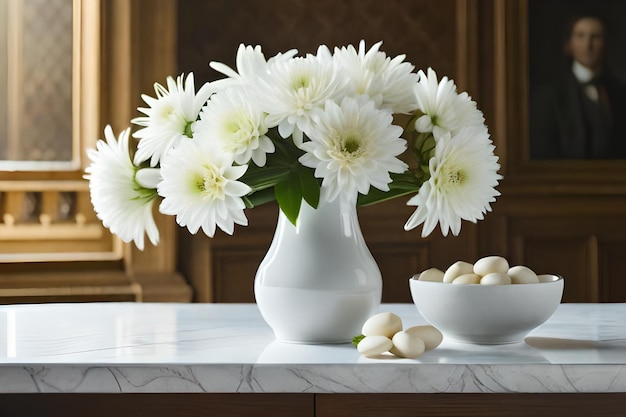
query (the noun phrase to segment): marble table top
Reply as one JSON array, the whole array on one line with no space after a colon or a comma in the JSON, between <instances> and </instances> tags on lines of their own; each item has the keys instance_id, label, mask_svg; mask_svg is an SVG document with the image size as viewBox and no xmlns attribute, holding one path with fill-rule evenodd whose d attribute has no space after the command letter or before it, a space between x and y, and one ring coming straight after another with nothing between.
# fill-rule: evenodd
<instances>
[{"instance_id":1,"label":"marble table top","mask_svg":"<svg viewBox=\"0 0 626 417\"><path fill-rule=\"evenodd\" d=\"M394 392L405 393L520 392L626 392L626 304L562 304L547 322L529 334L524 342L509 345L483 346L447 341L416 359L399 359L390 355L375 359L363 358L351 344L323 345L302 345L277 342L254 304L85 303L81 304L0 305L0 392L304 392L309 393ZM407 327L426 323L412 304L383 304L379 310L397 313Z\"/></svg>"}]
</instances>

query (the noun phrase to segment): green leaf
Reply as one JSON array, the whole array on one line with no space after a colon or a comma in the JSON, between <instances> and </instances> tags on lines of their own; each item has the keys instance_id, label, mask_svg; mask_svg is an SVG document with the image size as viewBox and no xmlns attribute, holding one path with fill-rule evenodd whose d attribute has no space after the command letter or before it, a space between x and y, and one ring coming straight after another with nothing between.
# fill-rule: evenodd
<instances>
[{"instance_id":1,"label":"green leaf","mask_svg":"<svg viewBox=\"0 0 626 417\"><path fill-rule=\"evenodd\" d=\"M302 200L302 192L298 175L290 175L287 179L276 184L274 188L276 200L278 203L280 208L292 224L296 225L296 223L299 213Z\"/></svg>"},{"instance_id":2,"label":"green leaf","mask_svg":"<svg viewBox=\"0 0 626 417\"><path fill-rule=\"evenodd\" d=\"M315 178L313 169L309 168L299 165L298 169L299 179L301 188L302 198L312 207L316 209L319 203L320 193L320 185L317 179Z\"/></svg>"},{"instance_id":3,"label":"green leaf","mask_svg":"<svg viewBox=\"0 0 626 417\"><path fill-rule=\"evenodd\" d=\"M352 344L356 347L357 347L361 340L365 338L366 336L365 337L362 333L361 335L355 336L354 336L352 340Z\"/></svg>"}]
</instances>

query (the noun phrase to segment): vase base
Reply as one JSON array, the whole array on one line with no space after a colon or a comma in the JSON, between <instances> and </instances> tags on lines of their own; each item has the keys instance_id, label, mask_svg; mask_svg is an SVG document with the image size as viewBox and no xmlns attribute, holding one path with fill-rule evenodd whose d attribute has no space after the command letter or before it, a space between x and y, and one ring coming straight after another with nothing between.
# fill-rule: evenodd
<instances>
[{"instance_id":1,"label":"vase base","mask_svg":"<svg viewBox=\"0 0 626 417\"><path fill-rule=\"evenodd\" d=\"M354 292L335 290L316 290L292 288L268 287L256 287L257 304L262 315L265 320L273 330L277 340L288 343L309 344L340 344L350 342L353 337L360 334L363 323L376 312L380 304L380 290Z\"/></svg>"}]
</instances>

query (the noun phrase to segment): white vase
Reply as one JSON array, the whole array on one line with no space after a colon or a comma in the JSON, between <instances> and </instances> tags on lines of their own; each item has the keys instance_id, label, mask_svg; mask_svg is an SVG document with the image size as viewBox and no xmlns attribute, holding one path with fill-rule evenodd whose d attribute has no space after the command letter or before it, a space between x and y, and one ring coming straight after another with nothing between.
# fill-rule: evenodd
<instances>
[{"instance_id":1,"label":"white vase","mask_svg":"<svg viewBox=\"0 0 626 417\"><path fill-rule=\"evenodd\" d=\"M354 206L342 211L338 197L334 202L321 201L316 210L303 201L296 228L280 210L276 231L271 245L256 274L254 289L257 305L264 319L273 330L276 338L281 341L299 343L345 343L360 334L363 323L376 312L381 302L382 282L380 270L365 243Z\"/></svg>"}]
</instances>

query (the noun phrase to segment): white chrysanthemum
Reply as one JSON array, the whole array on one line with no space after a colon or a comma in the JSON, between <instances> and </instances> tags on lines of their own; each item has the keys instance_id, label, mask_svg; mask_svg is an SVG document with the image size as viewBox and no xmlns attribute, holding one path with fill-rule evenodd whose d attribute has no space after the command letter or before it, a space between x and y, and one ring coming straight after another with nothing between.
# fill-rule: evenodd
<instances>
[{"instance_id":1,"label":"white chrysanthemum","mask_svg":"<svg viewBox=\"0 0 626 417\"><path fill-rule=\"evenodd\" d=\"M96 150L90 148L87 152L92 162L86 169L85 178L89 180L91 200L98 217L105 226L127 243L133 241L138 248L144 250L144 234L147 234L152 244L156 245L159 240L159 233L152 214L153 203L157 196L156 190L142 187L138 183L135 178L138 168L132 164L129 153L129 140L130 128L122 131L117 141L111 127L107 125L104 132L106 141L99 140L96 145Z\"/></svg>"},{"instance_id":2,"label":"white chrysanthemum","mask_svg":"<svg viewBox=\"0 0 626 417\"><path fill-rule=\"evenodd\" d=\"M415 110L416 102L413 89L419 79L417 74L412 72L415 67L408 62L404 62L405 55L399 55L392 59L379 49L383 41L374 44L367 52L363 39L359 44L358 52L352 45L335 49L333 57L337 62L349 81L350 89L357 95L367 95L380 108L389 109L394 113L407 113Z\"/></svg>"},{"instance_id":3,"label":"white chrysanthemum","mask_svg":"<svg viewBox=\"0 0 626 417\"><path fill-rule=\"evenodd\" d=\"M183 76L178 76L175 82L171 76L167 78L167 88L156 82L154 86L156 98L151 97L144 94L142 98L150 107L137 109L147 116L133 119L132 123L144 127L133 134L133 137L140 139L134 159L135 164L139 164L144 161L150 160L150 166L156 166L164 155L171 149L177 146L184 138L192 137L192 124L197 120L199 112L214 91L214 87L208 83L204 84L196 94L195 90L193 73L189 73L183 85Z\"/></svg>"},{"instance_id":4,"label":"white chrysanthemum","mask_svg":"<svg viewBox=\"0 0 626 417\"><path fill-rule=\"evenodd\" d=\"M433 132L436 138L450 132L454 137L461 128L471 127L487 133L482 112L478 110L476 104L465 92L458 94L455 83L444 76L439 83L435 71L429 68L427 76L420 70L418 74L420 78L414 89L418 109L424 113L415 123L416 130L420 132Z\"/></svg>"},{"instance_id":5,"label":"white chrysanthemum","mask_svg":"<svg viewBox=\"0 0 626 417\"><path fill-rule=\"evenodd\" d=\"M184 141L177 148L173 149L161 163L161 168L163 179L158 187L159 194L164 198L160 206L160 211L165 214L176 215L177 224L188 227L190 232L195 234L201 227L206 235L213 237L217 226L226 233L233 234L234 224L247 225L247 219L244 213L245 205L241 197L252 191L249 186L237 180L247 171L247 165L232 166L232 157L215 149L210 142L195 140Z\"/></svg>"},{"instance_id":6,"label":"white chrysanthemum","mask_svg":"<svg viewBox=\"0 0 626 417\"><path fill-rule=\"evenodd\" d=\"M407 169L407 165L396 157L406 149L406 141L400 137L403 129L392 124L393 118L390 112L377 109L372 101L346 98L339 105L331 101L326 102L324 110L316 113L316 123L313 127L310 134L311 141L304 143L301 148L307 152L299 160L304 166L315 168L315 176L322 179L322 188L326 190L329 201L334 200L340 193L346 201L355 201L358 193L367 194L371 186L387 192L391 179L389 173L401 173Z\"/></svg>"},{"instance_id":7,"label":"white chrysanthemum","mask_svg":"<svg viewBox=\"0 0 626 417\"><path fill-rule=\"evenodd\" d=\"M284 139L293 134L294 141L298 145L302 143L302 133L308 133L311 127L311 118L316 109L322 108L327 100L333 100L338 101L346 95L346 80L340 75L329 51L326 46L320 46L316 55L309 54L305 57L296 57L286 61L278 61L269 66L269 74L259 79L254 94L260 108L268 114L266 121L269 127L278 126L279 133Z\"/></svg>"},{"instance_id":8,"label":"white chrysanthemum","mask_svg":"<svg viewBox=\"0 0 626 417\"><path fill-rule=\"evenodd\" d=\"M224 88L234 85L244 85L253 83L259 75L267 73L269 65L276 62L287 61L297 54L297 50L292 49L284 53L280 53L266 61L265 57L260 46L253 47L248 45L240 44L237 51L236 60L236 65L238 73L226 65L220 62L211 61L209 64L211 68L227 76L228 78L218 80L213 83L216 88Z\"/></svg>"},{"instance_id":9,"label":"white chrysanthemum","mask_svg":"<svg viewBox=\"0 0 626 417\"><path fill-rule=\"evenodd\" d=\"M246 164L252 159L257 166L264 166L266 162L266 154L274 152L275 148L270 138L266 136L268 129L265 124L265 114L251 103L245 94L245 90L239 87L230 87L213 95L201 112L200 119L194 126L194 138L200 140L215 141L221 150L233 155L235 162L239 164Z\"/></svg>"},{"instance_id":10,"label":"white chrysanthemum","mask_svg":"<svg viewBox=\"0 0 626 417\"><path fill-rule=\"evenodd\" d=\"M482 219L485 213L491 210L490 204L500 194L495 188L502 177L497 172L499 168L498 159L493 152L494 148L489 138L476 138L473 129L462 129L456 136L451 138L448 133L437 141L435 155L429 162L430 179L422 185L417 194L406 203L418 207L405 224L405 230L410 230L423 223L422 237L428 236L439 222L444 237L451 230L454 235L458 235L461 228L461 220L475 222Z\"/></svg>"}]
</instances>

